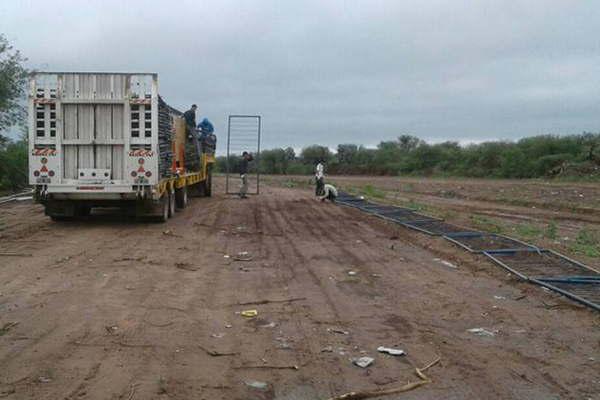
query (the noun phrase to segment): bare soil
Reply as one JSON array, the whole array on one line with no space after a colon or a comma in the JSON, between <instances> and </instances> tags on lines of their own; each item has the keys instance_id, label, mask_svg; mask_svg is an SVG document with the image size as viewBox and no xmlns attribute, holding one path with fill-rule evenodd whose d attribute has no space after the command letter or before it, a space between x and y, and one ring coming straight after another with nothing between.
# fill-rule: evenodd
<instances>
[{"instance_id":1,"label":"bare soil","mask_svg":"<svg viewBox=\"0 0 600 400\"><path fill-rule=\"evenodd\" d=\"M363 193L372 201L416 208L422 213L441 218L450 223L477 230L504 234L544 248L556 250L600 270L600 184L589 182L567 182L535 180L436 179L384 177L362 177L332 176L326 178L342 189ZM309 177L293 177L269 176L265 178L274 184L308 186ZM596 245L581 245L579 238L583 235L590 236L596 241Z\"/></svg>"},{"instance_id":2,"label":"bare soil","mask_svg":"<svg viewBox=\"0 0 600 400\"><path fill-rule=\"evenodd\" d=\"M116 214L98 215L77 222L55 223L44 216L41 207L25 201L0 205L0 269L0 399L298 399L324 399L353 390L394 388L418 380L413 370L441 356L441 362L426 372L433 382L406 393L386 396L381 399L600 399L600 319L598 314L559 296L515 279L483 258L460 249L453 244L368 216L357 210L313 200L312 189L282 187L277 180L247 201L222 195L222 182L218 179L213 198L193 199L190 205L165 224L138 223ZM398 357L377 353L377 346L402 348L408 355ZM352 357L371 356L375 362L365 370L352 364ZM467 330L482 327L495 335L482 337ZM257 317L242 317L243 310L257 310ZM263 389L250 386L254 381L267 383ZM599 218L594 214L579 213L585 218Z\"/></svg>"}]
</instances>

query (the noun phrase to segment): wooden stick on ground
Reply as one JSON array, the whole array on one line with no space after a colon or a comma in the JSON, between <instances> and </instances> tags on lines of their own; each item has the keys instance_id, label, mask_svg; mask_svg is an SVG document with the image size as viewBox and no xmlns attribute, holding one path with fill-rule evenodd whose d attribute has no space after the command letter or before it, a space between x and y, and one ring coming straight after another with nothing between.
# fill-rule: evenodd
<instances>
[{"instance_id":1,"label":"wooden stick on ground","mask_svg":"<svg viewBox=\"0 0 600 400\"><path fill-rule=\"evenodd\" d=\"M286 369L299 370L299 367L296 365L284 365L280 366L274 365L250 365L246 366L232 367L235 369Z\"/></svg>"},{"instance_id":2,"label":"wooden stick on ground","mask_svg":"<svg viewBox=\"0 0 600 400\"><path fill-rule=\"evenodd\" d=\"M400 393L409 391L426 384L431 383L431 381L423 372L436 364L440 361L439 357L423 368L416 368L415 371L417 375L421 380L416 382L409 383L401 387L381 390L351 392L330 398L327 400L360 400L387 395Z\"/></svg>"},{"instance_id":3,"label":"wooden stick on ground","mask_svg":"<svg viewBox=\"0 0 600 400\"><path fill-rule=\"evenodd\" d=\"M231 352L225 353L219 352L212 350L210 350L200 345L198 345L199 348L204 351L209 355L213 357L230 356L238 355L241 353L237 352Z\"/></svg>"},{"instance_id":4,"label":"wooden stick on ground","mask_svg":"<svg viewBox=\"0 0 600 400\"><path fill-rule=\"evenodd\" d=\"M246 302L241 302L236 305L261 305L271 303L282 303L293 302L297 301L306 300L306 297L300 297L298 298L294 298L278 300L265 300Z\"/></svg>"}]
</instances>

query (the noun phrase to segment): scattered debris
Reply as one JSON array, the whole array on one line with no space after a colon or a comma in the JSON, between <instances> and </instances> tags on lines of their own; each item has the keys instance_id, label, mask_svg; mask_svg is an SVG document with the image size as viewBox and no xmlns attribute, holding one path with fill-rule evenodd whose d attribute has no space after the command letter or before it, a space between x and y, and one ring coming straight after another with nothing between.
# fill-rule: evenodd
<instances>
[{"instance_id":1,"label":"scattered debris","mask_svg":"<svg viewBox=\"0 0 600 400\"><path fill-rule=\"evenodd\" d=\"M492 296L495 298L493 299L500 300L505 300L506 298L507 297L496 295Z\"/></svg>"},{"instance_id":2,"label":"scattered debris","mask_svg":"<svg viewBox=\"0 0 600 400\"><path fill-rule=\"evenodd\" d=\"M128 397L127 400L132 400L135 394L136 389L139 384L140 383L135 383L131 385L131 387L130 392Z\"/></svg>"},{"instance_id":3,"label":"scattered debris","mask_svg":"<svg viewBox=\"0 0 600 400\"><path fill-rule=\"evenodd\" d=\"M258 315L258 311L255 309L251 309L253 310L245 310L240 312L240 315L250 318L255 317Z\"/></svg>"},{"instance_id":4,"label":"scattered debris","mask_svg":"<svg viewBox=\"0 0 600 400\"><path fill-rule=\"evenodd\" d=\"M226 254L225 253L223 257L226 258L230 258L230 255Z\"/></svg>"},{"instance_id":5,"label":"scattered debris","mask_svg":"<svg viewBox=\"0 0 600 400\"><path fill-rule=\"evenodd\" d=\"M349 335L349 332L338 328L328 328L327 331L332 333L336 333L345 335Z\"/></svg>"},{"instance_id":6,"label":"scattered debris","mask_svg":"<svg viewBox=\"0 0 600 400\"><path fill-rule=\"evenodd\" d=\"M293 302L297 301L306 300L306 297L297 297L299 298L295 298L276 300L267 300L269 299L264 300L245 302L240 302L236 304L238 305L261 305L271 303L282 303Z\"/></svg>"},{"instance_id":7,"label":"scattered debris","mask_svg":"<svg viewBox=\"0 0 600 400\"><path fill-rule=\"evenodd\" d=\"M1 251L0 256L15 257L31 257L34 256L30 253L20 253L6 252L2 252Z\"/></svg>"},{"instance_id":8,"label":"scattered debris","mask_svg":"<svg viewBox=\"0 0 600 400\"><path fill-rule=\"evenodd\" d=\"M249 380L251 381L247 381L243 382L248 386L257 389L262 390L266 390L268 387L268 383L263 382L259 381Z\"/></svg>"},{"instance_id":9,"label":"scattered debris","mask_svg":"<svg viewBox=\"0 0 600 400\"><path fill-rule=\"evenodd\" d=\"M227 324L226 323L225 328L232 328L232 325L231 324Z\"/></svg>"},{"instance_id":10,"label":"scattered debris","mask_svg":"<svg viewBox=\"0 0 600 400\"><path fill-rule=\"evenodd\" d=\"M397 356L401 356L406 354L403 350L399 349L390 348L382 346L379 346L376 350L382 353L386 353L390 355Z\"/></svg>"},{"instance_id":11,"label":"scattered debris","mask_svg":"<svg viewBox=\"0 0 600 400\"><path fill-rule=\"evenodd\" d=\"M467 330L469 331L467 332L473 333L479 336L495 337L495 333L484 328L472 328Z\"/></svg>"},{"instance_id":12,"label":"scattered debris","mask_svg":"<svg viewBox=\"0 0 600 400\"><path fill-rule=\"evenodd\" d=\"M37 380L41 383L48 383L52 381L52 379L47 377L41 376Z\"/></svg>"},{"instance_id":13,"label":"scattered debris","mask_svg":"<svg viewBox=\"0 0 600 400\"><path fill-rule=\"evenodd\" d=\"M434 258L434 261L436 261L448 267L455 269L459 268L458 267L450 262L445 260L443 260L439 258Z\"/></svg>"},{"instance_id":14,"label":"scattered debris","mask_svg":"<svg viewBox=\"0 0 600 400\"><path fill-rule=\"evenodd\" d=\"M274 322L269 322L271 323L260 325L259 324L259 328L272 328L276 327L277 324Z\"/></svg>"},{"instance_id":15,"label":"scattered debris","mask_svg":"<svg viewBox=\"0 0 600 400\"><path fill-rule=\"evenodd\" d=\"M299 367L296 365L286 365L282 366L272 365L249 365L247 366L243 366L233 367L233 369L286 369L299 370Z\"/></svg>"},{"instance_id":16,"label":"scattered debris","mask_svg":"<svg viewBox=\"0 0 600 400\"><path fill-rule=\"evenodd\" d=\"M358 274L357 273L356 271L348 271L348 273L346 273L350 276L354 276Z\"/></svg>"},{"instance_id":17,"label":"scattered debris","mask_svg":"<svg viewBox=\"0 0 600 400\"><path fill-rule=\"evenodd\" d=\"M143 256L139 256L141 257L125 257L113 259L113 262L130 261L140 261L144 260L145 257Z\"/></svg>"},{"instance_id":18,"label":"scattered debris","mask_svg":"<svg viewBox=\"0 0 600 400\"><path fill-rule=\"evenodd\" d=\"M10 329L19 324L19 322L7 322L9 323L5 323L0 330L0 336L2 336L6 334Z\"/></svg>"},{"instance_id":19,"label":"scattered debris","mask_svg":"<svg viewBox=\"0 0 600 400\"><path fill-rule=\"evenodd\" d=\"M323 348L322 347L321 352L326 352L330 353L333 352L333 347L331 346L327 346Z\"/></svg>"},{"instance_id":20,"label":"scattered debris","mask_svg":"<svg viewBox=\"0 0 600 400\"><path fill-rule=\"evenodd\" d=\"M161 376L160 375L158 382L158 386L159 386L158 390L158 394L163 394L167 393L167 382L165 378Z\"/></svg>"},{"instance_id":21,"label":"scattered debris","mask_svg":"<svg viewBox=\"0 0 600 400\"><path fill-rule=\"evenodd\" d=\"M253 259L252 255L245 251L241 252L240 252L235 256L232 258L236 261L252 261Z\"/></svg>"},{"instance_id":22,"label":"scattered debris","mask_svg":"<svg viewBox=\"0 0 600 400\"><path fill-rule=\"evenodd\" d=\"M167 230L162 232L163 234L163 235L167 236L178 237L183 237L180 235L176 234L171 230Z\"/></svg>"},{"instance_id":23,"label":"scattered debris","mask_svg":"<svg viewBox=\"0 0 600 400\"><path fill-rule=\"evenodd\" d=\"M118 326L105 326L105 329L109 335L111 335L115 334L118 329Z\"/></svg>"},{"instance_id":24,"label":"scattered debris","mask_svg":"<svg viewBox=\"0 0 600 400\"><path fill-rule=\"evenodd\" d=\"M221 338L225 336L225 334L223 333L214 333L210 335L213 338Z\"/></svg>"},{"instance_id":25,"label":"scattered debris","mask_svg":"<svg viewBox=\"0 0 600 400\"><path fill-rule=\"evenodd\" d=\"M210 350L200 345L198 345L199 348L204 351L209 355L213 357L229 356L233 356L241 354L238 352L220 352L212 350Z\"/></svg>"},{"instance_id":26,"label":"scattered debris","mask_svg":"<svg viewBox=\"0 0 600 400\"><path fill-rule=\"evenodd\" d=\"M176 263L175 264L176 268L185 270L190 271L197 271L198 269L199 268L194 268L191 264L184 262L178 262Z\"/></svg>"},{"instance_id":27,"label":"scattered debris","mask_svg":"<svg viewBox=\"0 0 600 400\"><path fill-rule=\"evenodd\" d=\"M353 364L354 364L362 368L366 368L371 365L374 361L374 359L370 357L365 357L356 358L352 360Z\"/></svg>"},{"instance_id":28,"label":"scattered debris","mask_svg":"<svg viewBox=\"0 0 600 400\"><path fill-rule=\"evenodd\" d=\"M423 372L430 368L439 362L440 358L439 357L431 363L420 369L415 367L415 372L420 380L416 382L408 383L406 385L396 388L386 389L371 391L355 391L332 397L327 400L359 400L366 399L404 392L412 390L416 388L432 382Z\"/></svg>"},{"instance_id":29,"label":"scattered debris","mask_svg":"<svg viewBox=\"0 0 600 400\"><path fill-rule=\"evenodd\" d=\"M286 350L290 350L292 348L290 344L286 342L282 342L275 346L279 349Z\"/></svg>"}]
</instances>

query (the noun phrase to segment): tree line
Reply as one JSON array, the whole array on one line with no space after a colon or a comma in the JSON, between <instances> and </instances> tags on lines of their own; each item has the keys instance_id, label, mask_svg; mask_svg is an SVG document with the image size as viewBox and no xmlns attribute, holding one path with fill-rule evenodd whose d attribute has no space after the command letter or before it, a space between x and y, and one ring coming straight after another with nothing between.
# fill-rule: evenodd
<instances>
[{"instance_id":1,"label":"tree line","mask_svg":"<svg viewBox=\"0 0 600 400\"><path fill-rule=\"evenodd\" d=\"M493 141L462 146L458 143L453 141L431 144L411 135L401 135L396 140L380 142L375 149L355 144L340 144L334 152L327 147L318 145L307 146L298 154L291 148L279 148L262 151L259 160L262 174L311 174L319 161L325 162L328 174L369 175L390 175L447 176L485 178L537 178L557 176L592 177L600 177L600 134L585 132L577 135L543 135L525 138L517 141ZM236 172L239 159L237 155L230 157L229 164L231 172ZM217 164L219 171L225 171L227 164L226 157L219 157Z\"/></svg>"},{"instance_id":2,"label":"tree line","mask_svg":"<svg viewBox=\"0 0 600 400\"><path fill-rule=\"evenodd\" d=\"M25 59L20 52L11 46L4 35L0 34L0 192L11 191L24 187L27 183L27 145L24 138L15 142L1 133L12 127L23 123L25 112L23 104L25 86L27 71L23 66Z\"/></svg>"},{"instance_id":3,"label":"tree line","mask_svg":"<svg viewBox=\"0 0 600 400\"><path fill-rule=\"evenodd\" d=\"M257 159L263 174L311 175L317 162L325 162L327 174L384 175L457 176L487 178L534 178L554 176L595 177L600 178L600 134L584 132L578 135L561 136L555 135L545 135L526 138L516 141L494 141L464 146L452 141L430 144L412 135L401 135L395 140L381 142L375 149L356 144L339 144L335 152L321 145L306 146L298 155L292 147L263 150ZM24 66L25 59L20 52L12 47L4 35L0 34L0 193L17 190L27 185L27 164L28 160L26 134L19 140L10 140L5 133L10 127L23 126L25 113L24 104L25 84L28 72ZM240 155L230 156L229 164L231 172L238 172ZM226 172L227 162L225 157L218 157L217 171Z\"/></svg>"}]
</instances>

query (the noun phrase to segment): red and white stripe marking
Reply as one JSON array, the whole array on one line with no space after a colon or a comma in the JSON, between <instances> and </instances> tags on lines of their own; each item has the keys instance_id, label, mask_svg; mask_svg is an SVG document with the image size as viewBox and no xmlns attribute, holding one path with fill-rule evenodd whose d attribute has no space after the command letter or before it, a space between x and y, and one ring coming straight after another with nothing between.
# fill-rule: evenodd
<instances>
[{"instance_id":1,"label":"red and white stripe marking","mask_svg":"<svg viewBox=\"0 0 600 400\"><path fill-rule=\"evenodd\" d=\"M152 150L139 149L137 150L132 150L129 152L129 156L133 156L137 157L141 156L148 157L152 157L154 154Z\"/></svg>"},{"instance_id":2,"label":"red and white stripe marking","mask_svg":"<svg viewBox=\"0 0 600 400\"><path fill-rule=\"evenodd\" d=\"M36 149L33 149L32 151L32 155L37 156L53 156L57 155L57 153L56 149L46 148L40 148Z\"/></svg>"}]
</instances>

